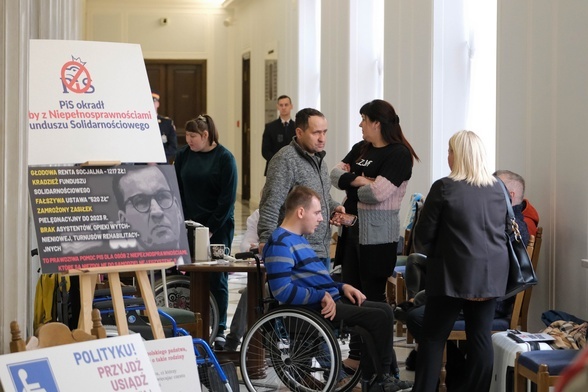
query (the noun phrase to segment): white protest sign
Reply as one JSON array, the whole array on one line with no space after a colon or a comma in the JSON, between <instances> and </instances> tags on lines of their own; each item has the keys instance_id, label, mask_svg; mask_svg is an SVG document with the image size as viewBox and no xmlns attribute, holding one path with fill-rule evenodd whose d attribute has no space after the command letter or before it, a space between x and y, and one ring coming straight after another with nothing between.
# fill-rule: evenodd
<instances>
[{"instance_id":1,"label":"white protest sign","mask_svg":"<svg viewBox=\"0 0 588 392\"><path fill-rule=\"evenodd\" d=\"M28 129L29 133L28 165L57 164L75 164L91 161L150 162L166 162L162 141L140 46L136 44L56 40L30 40Z\"/></svg>"},{"instance_id":2,"label":"white protest sign","mask_svg":"<svg viewBox=\"0 0 588 392\"><path fill-rule=\"evenodd\" d=\"M144 343L151 361L161 388L165 392L197 392L201 391L199 378L191 335L181 337L145 341Z\"/></svg>"},{"instance_id":3,"label":"white protest sign","mask_svg":"<svg viewBox=\"0 0 588 392\"><path fill-rule=\"evenodd\" d=\"M154 392L161 391L145 347L139 333L125 336L90 341L4 355L0 355L0 380L5 392L37 391L42 392L91 392L118 391L131 390L135 392Z\"/></svg>"}]
</instances>

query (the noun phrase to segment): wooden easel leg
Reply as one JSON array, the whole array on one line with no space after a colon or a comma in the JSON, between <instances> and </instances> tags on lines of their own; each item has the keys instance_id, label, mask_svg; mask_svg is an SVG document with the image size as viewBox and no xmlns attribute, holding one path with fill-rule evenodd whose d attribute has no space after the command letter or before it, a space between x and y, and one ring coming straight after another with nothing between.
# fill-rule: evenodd
<instances>
[{"instance_id":1,"label":"wooden easel leg","mask_svg":"<svg viewBox=\"0 0 588 392\"><path fill-rule=\"evenodd\" d=\"M143 271L136 271L137 281L144 302L154 338L157 339L164 339L165 337L161 321L158 313L156 304L147 273L144 269Z\"/></svg>"},{"instance_id":2,"label":"wooden easel leg","mask_svg":"<svg viewBox=\"0 0 588 392\"><path fill-rule=\"evenodd\" d=\"M91 333L92 323L92 316L91 314L93 306L92 302L93 302L95 288L98 276L97 274L83 274L79 276L80 284L80 314L78 324L78 328L88 333Z\"/></svg>"},{"instance_id":3,"label":"wooden easel leg","mask_svg":"<svg viewBox=\"0 0 588 392\"><path fill-rule=\"evenodd\" d=\"M120 335L124 335L128 334L128 327L124 303L120 281L120 272L126 272L130 271L128 266L123 266L119 267L109 267L96 269L72 270L68 273L74 275L79 275L80 285L80 294L81 306L78 327L89 334L91 333L92 323L92 314L94 294L95 288L99 273L108 274L111 285L111 291L113 303L118 330ZM154 338L159 339L165 338L162 325L159 316L154 296L149 279L146 271L155 267L151 265L138 265L133 267L144 302L151 326ZM175 264L171 262L156 265L162 269L171 267Z\"/></svg>"},{"instance_id":4,"label":"wooden easel leg","mask_svg":"<svg viewBox=\"0 0 588 392\"><path fill-rule=\"evenodd\" d=\"M128 323L126 318L126 314L119 272L109 273L108 275L109 283L113 306L116 323L119 336L128 335L129 333Z\"/></svg>"}]
</instances>

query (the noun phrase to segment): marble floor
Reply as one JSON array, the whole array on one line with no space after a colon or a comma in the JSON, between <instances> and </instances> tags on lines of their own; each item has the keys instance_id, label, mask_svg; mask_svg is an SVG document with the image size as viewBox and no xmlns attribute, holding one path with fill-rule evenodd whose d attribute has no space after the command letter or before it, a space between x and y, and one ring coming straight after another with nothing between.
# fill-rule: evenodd
<instances>
[{"instance_id":1,"label":"marble floor","mask_svg":"<svg viewBox=\"0 0 588 392\"><path fill-rule=\"evenodd\" d=\"M246 229L246 222L247 218L258 206L250 206L249 202L238 200L235 206L235 234L232 249L232 254L239 252L239 247ZM240 298L240 290L246 287L246 273L234 273L229 276L229 304L227 325L229 325ZM414 381L414 372L406 370L404 365L406 358L415 345L413 344L408 344L405 337L396 337L394 345L400 370L401 379ZM243 385L240 390L246 390ZM346 350L342 346L342 351Z\"/></svg>"}]
</instances>

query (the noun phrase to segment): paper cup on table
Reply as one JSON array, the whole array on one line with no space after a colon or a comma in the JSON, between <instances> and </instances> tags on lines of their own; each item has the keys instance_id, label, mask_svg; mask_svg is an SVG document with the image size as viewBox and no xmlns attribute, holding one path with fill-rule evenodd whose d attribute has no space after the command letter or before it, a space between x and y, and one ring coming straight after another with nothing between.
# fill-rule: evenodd
<instances>
[{"instance_id":1,"label":"paper cup on table","mask_svg":"<svg viewBox=\"0 0 588 392\"><path fill-rule=\"evenodd\" d=\"M195 231L194 246L195 251L194 254L195 261L205 261L209 260L209 228L204 226L200 227L196 227Z\"/></svg>"}]
</instances>

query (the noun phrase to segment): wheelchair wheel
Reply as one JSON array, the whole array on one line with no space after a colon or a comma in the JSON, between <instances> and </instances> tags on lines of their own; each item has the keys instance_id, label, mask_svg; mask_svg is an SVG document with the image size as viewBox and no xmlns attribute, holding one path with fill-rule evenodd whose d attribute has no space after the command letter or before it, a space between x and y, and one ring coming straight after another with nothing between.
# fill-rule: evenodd
<instances>
[{"instance_id":1,"label":"wheelchair wheel","mask_svg":"<svg viewBox=\"0 0 588 392\"><path fill-rule=\"evenodd\" d=\"M210 305L210 314L209 319L210 317L209 343L214 345L214 340L217 335L219 326L219 322L220 318L218 305L213 295L211 293L209 297Z\"/></svg>"},{"instance_id":2,"label":"wheelchair wheel","mask_svg":"<svg viewBox=\"0 0 588 392\"><path fill-rule=\"evenodd\" d=\"M242 378L248 391L267 390L326 391L334 391L342 364L339 346L330 325L318 315L309 310L292 307L281 307L263 316L247 333L242 344L240 363Z\"/></svg>"},{"instance_id":3,"label":"wheelchair wheel","mask_svg":"<svg viewBox=\"0 0 588 392\"><path fill-rule=\"evenodd\" d=\"M173 275L166 278L167 292L169 307L190 310L190 281L189 276L181 275ZM155 282L155 298L157 306L161 307L165 306L165 300L163 286L163 280L160 279Z\"/></svg>"},{"instance_id":4,"label":"wheelchair wheel","mask_svg":"<svg viewBox=\"0 0 588 392\"><path fill-rule=\"evenodd\" d=\"M190 310L190 280L189 276L181 275L173 275L166 278L167 292L169 307ZM218 306L214 297L211 293L209 297L210 303L210 330L209 334L210 338L210 344L214 344L213 343L218 331L219 319L220 319ZM165 299L163 287L163 281L160 279L154 283L155 298L156 304L159 308L165 306Z\"/></svg>"}]
</instances>

